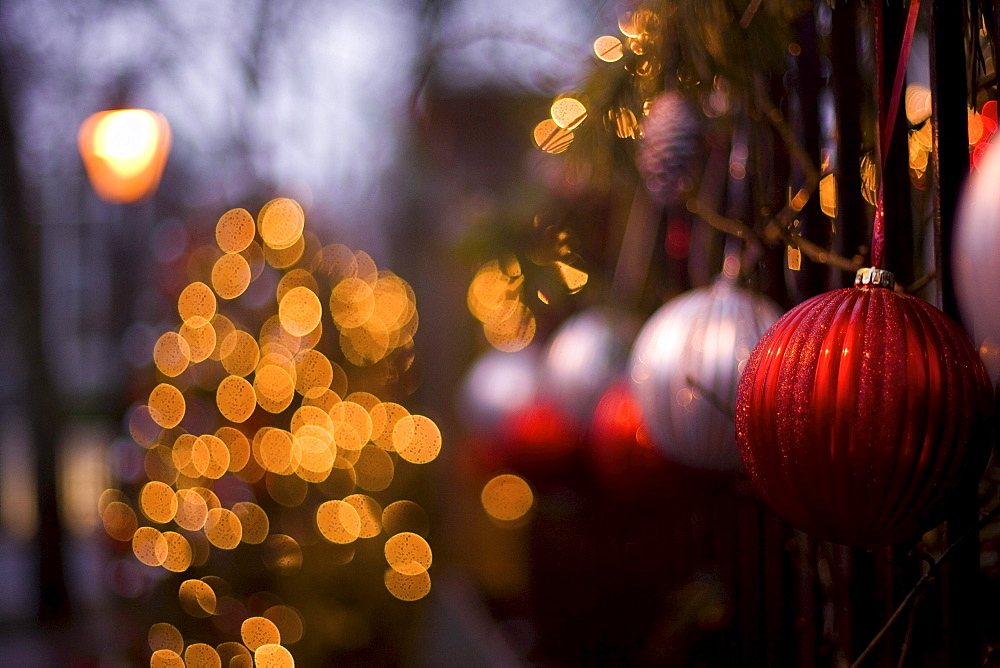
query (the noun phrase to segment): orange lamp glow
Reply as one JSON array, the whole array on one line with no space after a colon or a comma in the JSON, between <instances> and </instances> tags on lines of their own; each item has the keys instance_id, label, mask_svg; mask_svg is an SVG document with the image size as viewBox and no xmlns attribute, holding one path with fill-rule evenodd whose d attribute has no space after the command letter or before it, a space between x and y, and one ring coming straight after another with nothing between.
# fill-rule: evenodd
<instances>
[{"instance_id":1,"label":"orange lamp glow","mask_svg":"<svg viewBox=\"0 0 1000 668\"><path fill-rule=\"evenodd\" d=\"M141 109L125 109L95 113L87 118L81 126L78 136L78 145L89 180L99 197L111 203L133 203L150 196L157 188L168 156L171 140L169 124L161 114Z\"/></svg>"}]
</instances>

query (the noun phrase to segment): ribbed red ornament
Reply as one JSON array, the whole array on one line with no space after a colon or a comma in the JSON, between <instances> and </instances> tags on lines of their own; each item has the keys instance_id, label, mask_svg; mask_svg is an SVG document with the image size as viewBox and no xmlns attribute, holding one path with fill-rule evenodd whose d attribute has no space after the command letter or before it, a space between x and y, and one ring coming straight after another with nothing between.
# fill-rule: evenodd
<instances>
[{"instance_id":1,"label":"ribbed red ornament","mask_svg":"<svg viewBox=\"0 0 1000 668\"><path fill-rule=\"evenodd\" d=\"M774 324L753 351L739 385L736 418L737 441L748 474L761 496L776 512L801 529L833 542L862 546L896 543L913 537L942 520L950 492L960 485L974 484L990 453L993 389L984 366L964 330L928 302L880 286L860 285L819 295L795 307Z\"/></svg>"}]
</instances>

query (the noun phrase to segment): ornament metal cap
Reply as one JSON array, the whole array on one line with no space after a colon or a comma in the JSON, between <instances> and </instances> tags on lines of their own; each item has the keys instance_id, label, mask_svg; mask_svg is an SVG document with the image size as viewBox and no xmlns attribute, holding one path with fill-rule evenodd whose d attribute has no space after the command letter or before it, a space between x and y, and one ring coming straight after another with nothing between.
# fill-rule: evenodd
<instances>
[{"instance_id":1,"label":"ornament metal cap","mask_svg":"<svg viewBox=\"0 0 1000 668\"><path fill-rule=\"evenodd\" d=\"M895 286L895 282L894 275L890 272L877 268L870 267L858 269L855 280L855 286L859 287L868 286L878 286L893 290Z\"/></svg>"}]
</instances>

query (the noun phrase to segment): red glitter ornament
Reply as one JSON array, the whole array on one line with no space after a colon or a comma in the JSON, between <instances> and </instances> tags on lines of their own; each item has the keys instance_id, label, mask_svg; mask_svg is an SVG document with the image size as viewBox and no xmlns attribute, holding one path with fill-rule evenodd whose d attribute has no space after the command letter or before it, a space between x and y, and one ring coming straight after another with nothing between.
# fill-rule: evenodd
<instances>
[{"instance_id":1,"label":"red glitter ornament","mask_svg":"<svg viewBox=\"0 0 1000 668\"><path fill-rule=\"evenodd\" d=\"M960 485L974 484L990 453L993 388L978 354L962 328L924 300L892 291L892 275L880 270L860 270L855 287L825 293L800 304L777 321L752 352L738 389L736 420L737 442L747 471L758 492L773 509L799 528L831 541L860 546L894 543L911 538L942 520L950 492Z\"/></svg>"}]
</instances>

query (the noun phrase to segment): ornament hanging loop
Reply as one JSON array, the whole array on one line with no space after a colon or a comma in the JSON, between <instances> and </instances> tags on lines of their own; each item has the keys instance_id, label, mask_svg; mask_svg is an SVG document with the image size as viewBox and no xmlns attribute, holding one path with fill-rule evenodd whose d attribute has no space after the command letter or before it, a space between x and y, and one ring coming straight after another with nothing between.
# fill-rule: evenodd
<instances>
[{"instance_id":1,"label":"ornament hanging loop","mask_svg":"<svg viewBox=\"0 0 1000 668\"><path fill-rule=\"evenodd\" d=\"M896 119L902 95L905 76L920 8L920 0L911 0L907 17L895 73L888 109L884 106L884 58L882 8L882 0L877 0L874 4L874 18L878 119L880 131L876 133L879 139L876 148L879 154L879 166L878 191L872 233L872 264L876 267L881 267L884 262L885 233L884 228L884 175Z\"/></svg>"}]
</instances>

